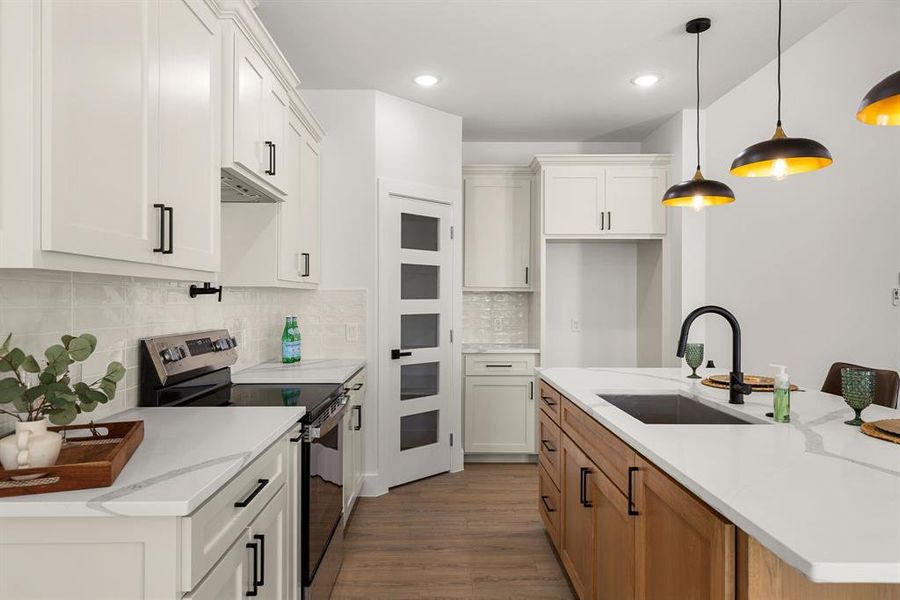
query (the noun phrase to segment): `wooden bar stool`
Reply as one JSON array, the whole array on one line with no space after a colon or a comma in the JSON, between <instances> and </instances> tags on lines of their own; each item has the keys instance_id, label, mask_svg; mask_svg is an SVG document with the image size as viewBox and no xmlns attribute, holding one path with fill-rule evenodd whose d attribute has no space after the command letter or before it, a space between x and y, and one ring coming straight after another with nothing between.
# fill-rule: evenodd
<instances>
[{"instance_id":1,"label":"wooden bar stool","mask_svg":"<svg viewBox=\"0 0 900 600\"><path fill-rule=\"evenodd\" d=\"M820 391L840 396L842 392L841 387L841 368L854 368L870 370L876 373L875 396L874 403L891 408L897 408L898 402L898 393L900 393L900 375L895 371L884 369L876 369L848 363L836 362L831 366Z\"/></svg>"}]
</instances>

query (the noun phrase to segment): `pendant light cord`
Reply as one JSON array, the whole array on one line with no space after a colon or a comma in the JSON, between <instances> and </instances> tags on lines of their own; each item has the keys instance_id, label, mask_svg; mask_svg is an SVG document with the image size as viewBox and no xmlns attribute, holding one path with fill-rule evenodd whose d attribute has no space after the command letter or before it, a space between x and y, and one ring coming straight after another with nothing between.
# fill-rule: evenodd
<instances>
[{"instance_id":1,"label":"pendant light cord","mask_svg":"<svg viewBox=\"0 0 900 600\"><path fill-rule=\"evenodd\" d=\"M777 42L777 126L781 128L781 49L782 27L782 0L778 0L778 19Z\"/></svg>"},{"instance_id":2,"label":"pendant light cord","mask_svg":"<svg viewBox=\"0 0 900 600\"><path fill-rule=\"evenodd\" d=\"M699 30L696 34L697 41L696 48L696 136L697 158L697 171L700 172L700 125L699 127L700 111L700 34Z\"/></svg>"}]
</instances>

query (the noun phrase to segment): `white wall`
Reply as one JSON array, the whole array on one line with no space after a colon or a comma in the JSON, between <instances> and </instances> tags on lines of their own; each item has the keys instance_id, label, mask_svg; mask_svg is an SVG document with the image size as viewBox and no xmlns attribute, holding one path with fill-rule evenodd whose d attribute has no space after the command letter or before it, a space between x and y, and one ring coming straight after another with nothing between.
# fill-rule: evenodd
<instances>
[{"instance_id":1,"label":"white wall","mask_svg":"<svg viewBox=\"0 0 900 600\"><path fill-rule=\"evenodd\" d=\"M641 152L641 144L636 142L462 142L462 158L463 164L495 164L528 165L536 154L568 154L637 153Z\"/></svg>"},{"instance_id":2,"label":"white wall","mask_svg":"<svg viewBox=\"0 0 900 600\"><path fill-rule=\"evenodd\" d=\"M366 475L364 494L377 494L387 491L378 475L383 469L379 445L378 344L377 182L380 177L454 189L461 198L461 118L373 90L306 90L304 96L327 133L322 148L322 222L323 286L363 288L367 291L367 310L372 317L367 322L368 395L366 401L370 408L364 412L366 455L364 468ZM457 329L461 331L461 284L454 289ZM453 399L460 404L458 382Z\"/></svg>"},{"instance_id":3,"label":"white wall","mask_svg":"<svg viewBox=\"0 0 900 600\"><path fill-rule=\"evenodd\" d=\"M859 100L872 85L897 69L900 52L900 3L853 4L783 54L783 120L787 135L816 138L830 149L836 162L822 171L791 176L782 181L741 179L727 175L731 160L746 146L770 137L774 128L775 70L774 61L707 108L707 176L723 180L735 191L737 202L707 211L707 300L733 310L742 324L745 373L769 373L768 362L785 363L796 382L815 388L820 385L831 362L841 360L894 369L900 368L900 308L891 307L890 290L898 285L900 266L900 130L861 125L854 117ZM728 367L730 340L727 325L719 320L708 322L708 353L723 367Z\"/></svg>"},{"instance_id":4,"label":"white wall","mask_svg":"<svg viewBox=\"0 0 900 600\"><path fill-rule=\"evenodd\" d=\"M637 295L637 246L635 242L570 242L548 241L546 263L546 329L545 352L542 358L542 366L593 367L636 367ZM581 332L572 332L571 319L580 321Z\"/></svg>"}]
</instances>

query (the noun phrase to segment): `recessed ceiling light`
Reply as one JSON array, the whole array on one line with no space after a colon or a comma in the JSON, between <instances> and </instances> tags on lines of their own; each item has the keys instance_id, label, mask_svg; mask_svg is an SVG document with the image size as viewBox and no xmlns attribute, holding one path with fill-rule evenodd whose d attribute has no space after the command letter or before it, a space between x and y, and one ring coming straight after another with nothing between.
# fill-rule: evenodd
<instances>
[{"instance_id":1,"label":"recessed ceiling light","mask_svg":"<svg viewBox=\"0 0 900 600\"><path fill-rule=\"evenodd\" d=\"M428 74L423 74L415 77L414 80L415 83L422 87L431 87L439 82L439 78L436 76Z\"/></svg>"},{"instance_id":2,"label":"recessed ceiling light","mask_svg":"<svg viewBox=\"0 0 900 600\"><path fill-rule=\"evenodd\" d=\"M662 78L658 75L654 74L645 74L634 77L631 81L634 85L641 87L649 87L654 85Z\"/></svg>"}]
</instances>

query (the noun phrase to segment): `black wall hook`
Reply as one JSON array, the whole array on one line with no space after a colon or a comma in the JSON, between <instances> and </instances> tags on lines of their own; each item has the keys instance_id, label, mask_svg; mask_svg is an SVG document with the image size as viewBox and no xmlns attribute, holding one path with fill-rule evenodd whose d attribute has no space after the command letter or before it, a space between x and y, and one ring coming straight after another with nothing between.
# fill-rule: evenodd
<instances>
[{"instance_id":1,"label":"black wall hook","mask_svg":"<svg viewBox=\"0 0 900 600\"><path fill-rule=\"evenodd\" d=\"M218 298L218 302L222 302L222 293L223 289L222 286L216 287L212 287L211 282L204 282L202 287L198 287L196 284L192 284L189 289L189 294L191 298L195 298L199 295L204 295L217 294Z\"/></svg>"}]
</instances>

